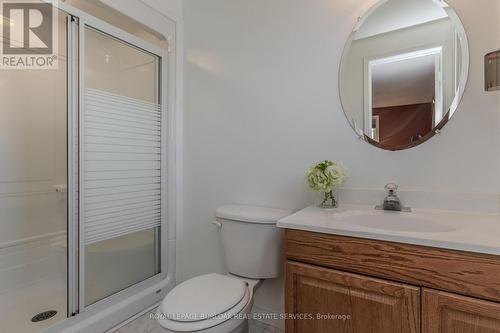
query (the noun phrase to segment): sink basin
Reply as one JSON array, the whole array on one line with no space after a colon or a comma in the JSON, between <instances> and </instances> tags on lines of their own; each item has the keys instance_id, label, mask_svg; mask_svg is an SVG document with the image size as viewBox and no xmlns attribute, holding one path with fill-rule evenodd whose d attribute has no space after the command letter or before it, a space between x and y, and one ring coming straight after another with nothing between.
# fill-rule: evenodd
<instances>
[{"instance_id":1,"label":"sink basin","mask_svg":"<svg viewBox=\"0 0 500 333\"><path fill-rule=\"evenodd\" d=\"M413 232L450 232L455 230L452 226L442 224L436 221L432 221L407 213L384 213L380 214L360 214L345 216L342 217L342 222L374 229L378 229L390 231Z\"/></svg>"}]
</instances>

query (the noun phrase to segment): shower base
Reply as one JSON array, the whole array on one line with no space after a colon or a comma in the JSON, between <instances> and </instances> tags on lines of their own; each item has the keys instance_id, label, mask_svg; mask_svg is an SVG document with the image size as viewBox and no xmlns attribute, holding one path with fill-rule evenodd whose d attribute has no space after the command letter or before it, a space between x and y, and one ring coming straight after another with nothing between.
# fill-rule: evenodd
<instances>
[{"instance_id":1,"label":"shower base","mask_svg":"<svg viewBox=\"0 0 500 333\"><path fill-rule=\"evenodd\" d=\"M5 293L0 294L0 331L5 332L28 333L37 333L62 320L66 317L66 282L58 276L54 276L39 280L33 283ZM56 310L57 314L49 319L37 322L32 322L31 318L37 314L48 310Z\"/></svg>"}]
</instances>

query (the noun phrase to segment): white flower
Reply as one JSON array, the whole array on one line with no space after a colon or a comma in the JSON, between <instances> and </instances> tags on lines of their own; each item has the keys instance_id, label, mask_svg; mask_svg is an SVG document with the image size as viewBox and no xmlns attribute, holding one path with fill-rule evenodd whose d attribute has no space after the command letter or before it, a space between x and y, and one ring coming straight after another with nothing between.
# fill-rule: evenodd
<instances>
[{"instance_id":1,"label":"white flower","mask_svg":"<svg viewBox=\"0 0 500 333\"><path fill-rule=\"evenodd\" d=\"M326 160L317 164L308 170L307 179L310 187L313 191L327 193L340 186L344 183L347 178L346 170L340 165L334 162Z\"/></svg>"}]
</instances>

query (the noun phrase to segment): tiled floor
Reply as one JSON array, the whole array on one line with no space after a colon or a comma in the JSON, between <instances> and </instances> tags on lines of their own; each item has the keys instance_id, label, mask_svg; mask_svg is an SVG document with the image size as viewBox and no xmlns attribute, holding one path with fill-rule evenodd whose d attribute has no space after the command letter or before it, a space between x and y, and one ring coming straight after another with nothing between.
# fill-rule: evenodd
<instances>
[{"instance_id":1,"label":"tiled floor","mask_svg":"<svg viewBox=\"0 0 500 333\"><path fill-rule=\"evenodd\" d=\"M249 323L249 333L283 333L285 332L280 329L266 324L256 320L250 320Z\"/></svg>"},{"instance_id":2,"label":"tiled floor","mask_svg":"<svg viewBox=\"0 0 500 333\"><path fill-rule=\"evenodd\" d=\"M149 312L144 315L131 322L114 332L115 333L164 333L163 329L159 325L154 319L151 319L152 312ZM283 331L279 329L274 327L255 320L249 320L249 333L283 333Z\"/></svg>"}]
</instances>

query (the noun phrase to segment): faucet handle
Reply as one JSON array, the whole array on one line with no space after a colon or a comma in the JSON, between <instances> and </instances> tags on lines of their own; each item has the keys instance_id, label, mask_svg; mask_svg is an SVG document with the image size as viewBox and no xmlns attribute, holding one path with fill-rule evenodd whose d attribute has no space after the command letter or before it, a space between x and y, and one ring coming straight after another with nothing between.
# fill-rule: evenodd
<instances>
[{"instance_id":1,"label":"faucet handle","mask_svg":"<svg viewBox=\"0 0 500 333\"><path fill-rule=\"evenodd\" d=\"M390 193L393 193L397 191L398 187L398 185L394 183L389 183L385 185L385 189Z\"/></svg>"}]
</instances>

